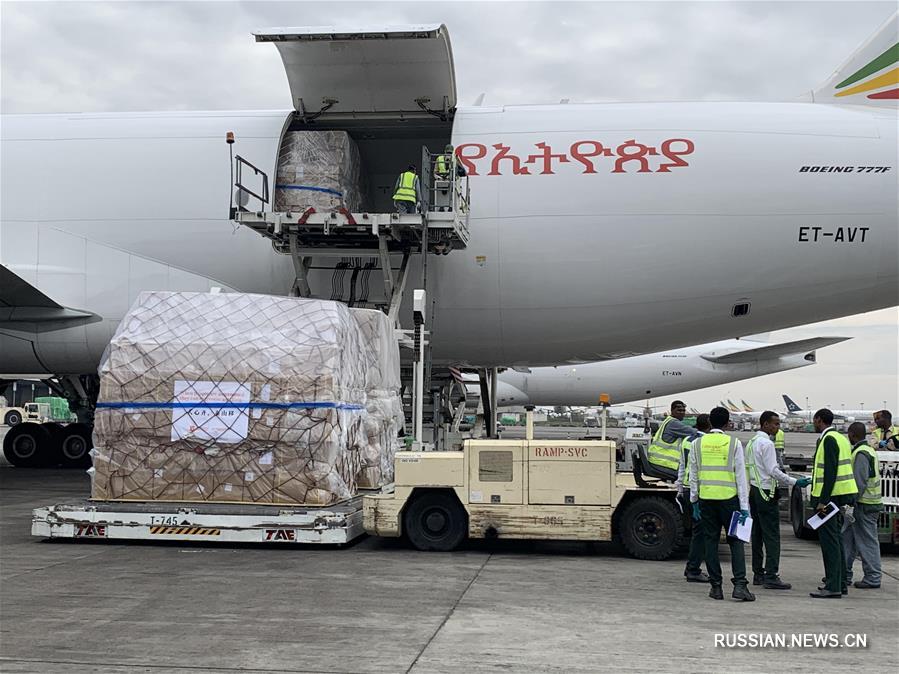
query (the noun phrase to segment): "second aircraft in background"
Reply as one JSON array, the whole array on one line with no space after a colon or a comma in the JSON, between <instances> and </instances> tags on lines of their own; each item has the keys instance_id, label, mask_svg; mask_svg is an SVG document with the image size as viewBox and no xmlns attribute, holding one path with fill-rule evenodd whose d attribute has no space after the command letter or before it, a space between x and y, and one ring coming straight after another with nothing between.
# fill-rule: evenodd
<instances>
[{"instance_id":1,"label":"second aircraft in background","mask_svg":"<svg viewBox=\"0 0 899 674\"><path fill-rule=\"evenodd\" d=\"M816 350L849 339L845 337L820 337L775 344L747 339L735 339L645 355L571 366L533 368L528 371L506 370L500 374L497 386L498 407L527 405L544 406L596 406L601 393L609 394L613 404L632 402L699 389L807 366L816 363ZM477 389L477 378L466 374L466 383L474 393Z\"/></svg>"}]
</instances>

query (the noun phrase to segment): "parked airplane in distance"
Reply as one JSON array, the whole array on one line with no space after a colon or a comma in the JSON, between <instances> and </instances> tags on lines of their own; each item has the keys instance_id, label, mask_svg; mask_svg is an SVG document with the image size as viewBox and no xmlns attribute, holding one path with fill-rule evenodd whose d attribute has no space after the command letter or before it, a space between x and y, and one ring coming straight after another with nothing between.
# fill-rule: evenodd
<instances>
[{"instance_id":1,"label":"parked airplane in distance","mask_svg":"<svg viewBox=\"0 0 899 674\"><path fill-rule=\"evenodd\" d=\"M867 422L873 421L873 415L876 410L854 409L856 410L836 409L831 408L835 418L844 420L848 422L852 422L856 421ZM804 409L800 406L791 398L784 393L782 396L789 415L803 417L811 419L817 409Z\"/></svg>"},{"instance_id":2,"label":"parked airplane in distance","mask_svg":"<svg viewBox=\"0 0 899 674\"><path fill-rule=\"evenodd\" d=\"M531 368L529 372L506 370L499 374L497 389L498 406L536 405L543 406L596 406L601 393L608 393L613 403L618 404L675 394L812 365L816 362L816 350L849 339L845 337L820 337L774 344L746 339L729 340L671 351L573 366Z\"/></svg>"}]
</instances>

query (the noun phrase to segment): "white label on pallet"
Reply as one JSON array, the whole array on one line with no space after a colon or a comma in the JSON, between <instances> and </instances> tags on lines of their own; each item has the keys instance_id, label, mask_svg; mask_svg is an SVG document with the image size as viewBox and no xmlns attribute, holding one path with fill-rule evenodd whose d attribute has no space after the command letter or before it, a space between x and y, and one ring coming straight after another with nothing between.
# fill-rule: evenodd
<instances>
[{"instance_id":1,"label":"white label on pallet","mask_svg":"<svg viewBox=\"0 0 899 674\"><path fill-rule=\"evenodd\" d=\"M173 421L171 435L172 441L188 439L211 440L221 444L231 444L239 442L248 436L248 408L214 407L208 405L216 403L249 403L251 394L248 386L235 382L190 381L176 380L174 388L174 400L179 403L202 403L203 407L176 407L173 411Z\"/></svg>"}]
</instances>

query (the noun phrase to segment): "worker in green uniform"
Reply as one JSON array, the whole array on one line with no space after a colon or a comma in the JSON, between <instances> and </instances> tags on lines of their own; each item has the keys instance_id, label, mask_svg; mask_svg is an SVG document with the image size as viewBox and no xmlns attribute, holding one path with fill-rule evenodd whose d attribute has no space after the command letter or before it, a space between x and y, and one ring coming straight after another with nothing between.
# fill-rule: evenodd
<instances>
[{"instance_id":1,"label":"worker in green uniform","mask_svg":"<svg viewBox=\"0 0 899 674\"><path fill-rule=\"evenodd\" d=\"M701 522L706 546L706 565L711 585L709 596L717 600L723 600L722 575L718 552L718 545L721 528L728 530L734 513L739 513L739 520L744 523L749 516L748 489L743 447L739 440L724 433L724 428L729 424L729 412L725 407L715 407L709 414L712 430L693 442L689 458L691 481L691 499L694 521ZM728 536L727 540L731 553L732 582L734 586L732 597L740 601L754 601L755 597L748 589L743 541L735 537Z\"/></svg>"},{"instance_id":2,"label":"worker in green uniform","mask_svg":"<svg viewBox=\"0 0 899 674\"><path fill-rule=\"evenodd\" d=\"M779 427L773 438L773 440L778 467L783 471L785 468L784 458L785 448L785 438L784 431Z\"/></svg>"},{"instance_id":3,"label":"worker in green uniform","mask_svg":"<svg viewBox=\"0 0 899 674\"><path fill-rule=\"evenodd\" d=\"M410 164L405 171L398 176L395 187L393 199L397 213L404 214L412 214L416 213L417 208L421 201L421 193L417 169L415 165Z\"/></svg>"},{"instance_id":4,"label":"worker in green uniform","mask_svg":"<svg viewBox=\"0 0 899 674\"><path fill-rule=\"evenodd\" d=\"M899 426L892 425L892 413L888 410L881 410L875 414L874 418L876 426L872 433L871 447L883 451L895 451L899 450Z\"/></svg>"},{"instance_id":5,"label":"worker in green uniform","mask_svg":"<svg viewBox=\"0 0 899 674\"><path fill-rule=\"evenodd\" d=\"M693 522L690 533L691 537L687 560L684 572L685 579L689 582L707 583L709 579L708 575L702 571L701 565L705 555L705 541L700 523ZM684 438L681 443L682 454L678 470L678 477L675 484L678 494L678 498L687 513L691 510L690 493L691 478L689 470L689 453L692 446L692 439ZM701 436L710 431L711 427L708 414L699 414L696 418L695 427Z\"/></svg>"},{"instance_id":6,"label":"worker in green uniform","mask_svg":"<svg viewBox=\"0 0 899 674\"><path fill-rule=\"evenodd\" d=\"M840 510L818 528L825 573L823 585L809 595L814 598L841 598L843 594L848 594L848 574L841 530L843 523L843 508L854 503L857 490L852 467L852 448L848 439L833 428L833 412L825 407L816 412L813 418L814 429L820 433L813 461L811 504L816 513L823 516L827 512L830 502Z\"/></svg>"},{"instance_id":7,"label":"worker in green uniform","mask_svg":"<svg viewBox=\"0 0 899 674\"><path fill-rule=\"evenodd\" d=\"M883 509L883 502L879 462L875 451L866 444L866 429L863 423L855 422L848 427L848 435L852 448L853 473L858 493L853 514L853 520L843 533L848 582L852 582L854 561L856 556L861 558L864 575L862 580L852 584L857 589L876 589L881 587L882 569L877 527L879 515Z\"/></svg>"},{"instance_id":8,"label":"worker in green uniform","mask_svg":"<svg viewBox=\"0 0 899 674\"><path fill-rule=\"evenodd\" d=\"M651 440L647 452L649 462L655 466L669 472L672 476L671 481L675 481L681 456L681 441L685 438L692 441L699 435L696 429L682 422L687 412L685 403L679 400L674 400L670 406L670 413L661 424Z\"/></svg>"},{"instance_id":9,"label":"worker in green uniform","mask_svg":"<svg viewBox=\"0 0 899 674\"><path fill-rule=\"evenodd\" d=\"M746 444L746 461L750 490L750 511L753 519L751 541L753 577L753 585L760 585L768 589L789 590L791 585L781 580L779 573L780 549L780 518L777 485L806 487L810 482L809 478L794 478L788 475L778 466L776 458L776 445L772 440L780 429L780 418L774 411L764 411L760 416L760 431Z\"/></svg>"}]
</instances>

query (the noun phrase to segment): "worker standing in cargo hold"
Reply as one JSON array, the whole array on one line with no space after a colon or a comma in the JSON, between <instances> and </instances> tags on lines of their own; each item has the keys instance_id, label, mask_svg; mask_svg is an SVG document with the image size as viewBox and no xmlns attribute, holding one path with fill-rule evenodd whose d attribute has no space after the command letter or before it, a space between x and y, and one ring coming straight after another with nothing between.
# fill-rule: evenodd
<instances>
[{"instance_id":1,"label":"worker standing in cargo hold","mask_svg":"<svg viewBox=\"0 0 899 674\"><path fill-rule=\"evenodd\" d=\"M698 582L707 583L709 579L708 575L702 572L701 565L705 555L705 541L701 527L698 522L693 522L690 533L691 538L686 566L684 572L685 579L689 582ZM682 452L678 470L678 478L675 484L678 493L678 497L685 509L684 512L689 512L691 507L689 493L691 482L691 475L689 469L689 455L692 443L690 439L684 438L681 443ZM696 418L695 427L701 436L710 431L711 427L708 414L699 414Z\"/></svg>"},{"instance_id":2,"label":"worker standing in cargo hold","mask_svg":"<svg viewBox=\"0 0 899 674\"><path fill-rule=\"evenodd\" d=\"M746 460L750 491L750 510L753 520L751 540L753 579L753 585L760 585L767 589L786 590L791 588L791 584L783 582L779 576L780 540L780 524L778 484L791 487L797 485L803 487L811 483L809 478L796 479L783 472L778 465L775 444L772 440L780 430L780 418L774 411L765 411L760 416L760 431L746 444Z\"/></svg>"},{"instance_id":3,"label":"worker standing in cargo hold","mask_svg":"<svg viewBox=\"0 0 899 674\"><path fill-rule=\"evenodd\" d=\"M686 407L684 402L676 400L671 403L669 416L664 420L653 437L648 448L648 460L653 466L671 474L671 481L675 481L681 456L681 441L686 438L692 441L697 438L699 434L697 430L683 423L686 412Z\"/></svg>"},{"instance_id":4,"label":"worker standing in cargo hold","mask_svg":"<svg viewBox=\"0 0 899 674\"><path fill-rule=\"evenodd\" d=\"M420 182L417 173L417 169L415 165L410 164L405 171L398 176L395 187L393 198L397 213L404 214L415 214L418 206L421 202Z\"/></svg>"},{"instance_id":5,"label":"worker standing in cargo hold","mask_svg":"<svg viewBox=\"0 0 899 674\"><path fill-rule=\"evenodd\" d=\"M847 581L852 582L854 561L857 554L861 558L864 575L862 581L856 581L853 586L860 589L876 589L881 587L881 566L880 547L878 537L878 519L883 507L879 462L875 451L866 444L866 427L860 422L853 422L848 429L848 435L852 448L853 474L858 493L854 510L854 521L842 532L847 570Z\"/></svg>"},{"instance_id":6,"label":"worker standing in cargo hold","mask_svg":"<svg viewBox=\"0 0 899 674\"><path fill-rule=\"evenodd\" d=\"M435 200L434 207L439 211L444 211L452 208L452 197L451 186L456 177L460 178L466 176L466 170L460 162L456 163L455 177L451 175L452 171L454 148L452 144L446 144L444 153L437 156L434 167L434 188Z\"/></svg>"},{"instance_id":7,"label":"worker standing in cargo hold","mask_svg":"<svg viewBox=\"0 0 899 674\"><path fill-rule=\"evenodd\" d=\"M899 450L899 426L892 425L892 413L888 410L882 410L875 414L875 428L872 433L872 439L871 446L875 449L879 449L885 451L895 451Z\"/></svg>"},{"instance_id":8,"label":"worker standing in cargo hold","mask_svg":"<svg viewBox=\"0 0 899 674\"><path fill-rule=\"evenodd\" d=\"M711 585L709 596L717 600L723 599L721 566L719 560L718 545L721 528L728 530L734 513L738 513L741 523L749 516L748 489L743 447L739 440L726 434L723 430L730 421L727 408L715 407L709 414L712 430L694 441L690 452L691 500L694 520L701 523L706 545L706 565ZM734 585L732 597L740 601L754 601L755 597L748 588L743 542L735 537L728 536L727 540L731 553L732 581Z\"/></svg>"},{"instance_id":9,"label":"worker standing in cargo hold","mask_svg":"<svg viewBox=\"0 0 899 674\"><path fill-rule=\"evenodd\" d=\"M857 492L852 466L852 448L848 439L833 428L833 412L825 407L814 413L813 422L816 431L820 433L813 461L811 504L819 514L826 514L829 503L833 503L839 510L818 528L825 571L824 585L818 587L818 591L809 594L814 598L841 598L842 594L848 594L848 578L845 554L841 532L843 521L843 507L853 503Z\"/></svg>"}]
</instances>

